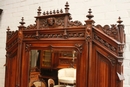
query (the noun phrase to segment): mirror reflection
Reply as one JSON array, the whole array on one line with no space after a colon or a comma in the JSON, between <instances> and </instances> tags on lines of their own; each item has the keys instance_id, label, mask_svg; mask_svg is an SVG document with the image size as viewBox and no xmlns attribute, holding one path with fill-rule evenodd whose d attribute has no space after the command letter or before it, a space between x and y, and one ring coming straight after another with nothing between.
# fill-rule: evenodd
<instances>
[{"instance_id":1,"label":"mirror reflection","mask_svg":"<svg viewBox=\"0 0 130 87\"><path fill-rule=\"evenodd\" d=\"M29 79L29 87L61 87L59 86L68 87L74 87L76 84L76 62L78 54L79 53L75 50L51 50L48 49L44 50L31 50L30 53L30 71L29 76L30 74Z\"/></svg>"}]
</instances>

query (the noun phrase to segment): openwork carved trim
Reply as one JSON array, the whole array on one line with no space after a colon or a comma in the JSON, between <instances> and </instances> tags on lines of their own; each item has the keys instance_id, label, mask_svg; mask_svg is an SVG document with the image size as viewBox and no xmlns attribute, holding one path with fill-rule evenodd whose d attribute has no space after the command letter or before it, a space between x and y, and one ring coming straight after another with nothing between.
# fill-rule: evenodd
<instances>
[{"instance_id":1,"label":"openwork carved trim","mask_svg":"<svg viewBox=\"0 0 130 87\"><path fill-rule=\"evenodd\" d=\"M83 26L83 24L79 21L68 21L68 27L79 26Z\"/></svg>"},{"instance_id":2,"label":"openwork carved trim","mask_svg":"<svg viewBox=\"0 0 130 87\"><path fill-rule=\"evenodd\" d=\"M10 49L12 47L16 44L18 40L16 38L11 44L7 45L7 46L6 50Z\"/></svg>"},{"instance_id":3,"label":"openwork carved trim","mask_svg":"<svg viewBox=\"0 0 130 87\"><path fill-rule=\"evenodd\" d=\"M17 32L18 31L10 31L10 29L8 25L7 32L7 39L9 39L14 36Z\"/></svg>"},{"instance_id":4,"label":"openwork carved trim","mask_svg":"<svg viewBox=\"0 0 130 87\"><path fill-rule=\"evenodd\" d=\"M67 32L66 30L66 34L64 33L46 33L42 34L38 33L38 35L39 40L41 38L65 38L65 34L67 38L84 38L85 34L82 32ZM28 34L25 34L24 37L24 39L29 38L34 38L38 39L36 38L37 36L36 34L30 34L32 35Z\"/></svg>"},{"instance_id":5,"label":"openwork carved trim","mask_svg":"<svg viewBox=\"0 0 130 87\"><path fill-rule=\"evenodd\" d=\"M36 29L37 25L36 27L36 24L30 24L30 25L25 28L28 29Z\"/></svg>"},{"instance_id":6,"label":"openwork carved trim","mask_svg":"<svg viewBox=\"0 0 130 87\"><path fill-rule=\"evenodd\" d=\"M111 37L117 40L118 40L118 30L117 25L114 25L114 24L110 26L108 25L106 25L102 27L101 25L97 25L96 27Z\"/></svg>"},{"instance_id":7,"label":"openwork carved trim","mask_svg":"<svg viewBox=\"0 0 130 87\"><path fill-rule=\"evenodd\" d=\"M94 34L94 39L97 41L101 44L103 45L101 46L104 46L111 51L115 53L117 52L117 48L113 46L109 43L106 41L95 35Z\"/></svg>"}]
</instances>

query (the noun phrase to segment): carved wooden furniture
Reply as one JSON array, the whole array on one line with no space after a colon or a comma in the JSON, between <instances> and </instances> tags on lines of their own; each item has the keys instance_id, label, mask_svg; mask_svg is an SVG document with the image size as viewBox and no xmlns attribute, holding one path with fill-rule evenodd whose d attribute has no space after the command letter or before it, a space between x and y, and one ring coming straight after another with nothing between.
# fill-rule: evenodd
<instances>
[{"instance_id":1,"label":"carved wooden furniture","mask_svg":"<svg viewBox=\"0 0 130 87\"><path fill-rule=\"evenodd\" d=\"M103 26L99 25L94 25L93 15L90 13L92 13L91 9L89 9L87 17L89 19L85 19L85 24L83 24L79 21L71 21L71 15L69 12L69 7L68 3L66 3L65 8L65 12L62 11L64 10L59 10L47 11L42 13L40 6L38 9L38 15L34 18L36 18L36 24L33 24L26 27L24 26L25 22L22 16L22 21L19 23L21 24L16 31L10 31L9 26L7 30L6 49L6 62L5 67L6 65L5 87L28 87L29 85L30 71L30 64L31 60L30 55L31 50L38 50L40 56L42 52L44 52L50 50L51 58L49 61L49 67L45 68L45 67L41 65L45 61L43 55L38 57L36 67L38 67L39 68L43 79L48 78L54 77L54 81L57 77L57 73L58 69L68 67L71 65L70 59L59 58L59 54L63 52L71 52L75 51L76 53L76 57L74 57L75 62L71 62L74 63L74 67L76 68L76 87L123 87L123 78L119 78L124 76L123 75L123 68L122 64L123 60L123 50L125 42L124 25L120 23L122 23L121 18L117 21L118 25L114 24L110 26L108 25ZM43 57L43 62L42 60Z\"/></svg>"}]
</instances>

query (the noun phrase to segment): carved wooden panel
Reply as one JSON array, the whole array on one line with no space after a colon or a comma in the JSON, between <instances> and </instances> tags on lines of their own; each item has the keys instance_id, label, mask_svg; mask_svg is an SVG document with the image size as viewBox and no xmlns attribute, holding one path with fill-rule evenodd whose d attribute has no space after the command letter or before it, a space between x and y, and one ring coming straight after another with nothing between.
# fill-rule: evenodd
<instances>
[{"instance_id":1,"label":"carved wooden panel","mask_svg":"<svg viewBox=\"0 0 130 87\"><path fill-rule=\"evenodd\" d=\"M89 74L89 78L88 83L89 81L89 87L116 87L118 85L117 81L118 83L117 74L114 72L117 72L117 68L116 63L117 65L117 59L105 50L101 48L98 46L94 45L93 48L93 52L92 59L89 60L93 62L91 63L89 63L90 69L89 67L91 73ZM96 84L91 83L93 82Z\"/></svg>"}]
</instances>

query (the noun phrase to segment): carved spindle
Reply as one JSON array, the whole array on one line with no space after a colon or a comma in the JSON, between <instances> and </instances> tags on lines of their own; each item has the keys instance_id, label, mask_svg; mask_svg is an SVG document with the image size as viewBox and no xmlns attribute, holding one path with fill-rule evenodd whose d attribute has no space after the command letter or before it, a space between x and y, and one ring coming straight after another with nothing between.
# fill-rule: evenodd
<instances>
[{"instance_id":1,"label":"carved spindle","mask_svg":"<svg viewBox=\"0 0 130 87\"><path fill-rule=\"evenodd\" d=\"M24 26L25 22L24 21L24 17L22 17L21 22L18 22L22 25L19 26Z\"/></svg>"},{"instance_id":2,"label":"carved spindle","mask_svg":"<svg viewBox=\"0 0 130 87\"><path fill-rule=\"evenodd\" d=\"M50 11L50 14L52 14L52 11Z\"/></svg>"},{"instance_id":3,"label":"carved spindle","mask_svg":"<svg viewBox=\"0 0 130 87\"><path fill-rule=\"evenodd\" d=\"M59 10L57 10L57 14L59 14Z\"/></svg>"},{"instance_id":4,"label":"carved spindle","mask_svg":"<svg viewBox=\"0 0 130 87\"><path fill-rule=\"evenodd\" d=\"M54 9L53 12L54 15L56 13Z\"/></svg>"},{"instance_id":5,"label":"carved spindle","mask_svg":"<svg viewBox=\"0 0 130 87\"><path fill-rule=\"evenodd\" d=\"M44 10L43 15L46 15L45 11Z\"/></svg>"},{"instance_id":6,"label":"carved spindle","mask_svg":"<svg viewBox=\"0 0 130 87\"><path fill-rule=\"evenodd\" d=\"M11 31L10 30L9 25L7 28L7 32Z\"/></svg>"},{"instance_id":7,"label":"carved spindle","mask_svg":"<svg viewBox=\"0 0 130 87\"><path fill-rule=\"evenodd\" d=\"M90 8L88 12L89 13L86 17L90 18L88 19L91 20L91 18L95 17L91 14L92 12Z\"/></svg>"},{"instance_id":8,"label":"carved spindle","mask_svg":"<svg viewBox=\"0 0 130 87\"><path fill-rule=\"evenodd\" d=\"M120 26L121 24L123 21L122 22L121 17L119 17L117 23L119 23Z\"/></svg>"},{"instance_id":9,"label":"carved spindle","mask_svg":"<svg viewBox=\"0 0 130 87\"><path fill-rule=\"evenodd\" d=\"M65 7L65 12L68 13L69 9L69 7L68 9L69 5L67 1Z\"/></svg>"},{"instance_id":10,"label":"carved spindle","mask_svg":"<svg viewBox=\"0 0 130 87\"><path fill-rule=\"evenodd\" d=\"M39 17L41 14L41 7L39 6L38 10L39 11L37 12Z\"/></svg>"},{"instance_id":11,"label":"carved spindle","mask_svg":"<svg viewBox=\"0 0 130 87\"><path fill-rule=\"evenodd\" d=\"M49 12L47 10L46 14L49 15Z\"/></svg>"},{"instance_id":12,"label":"carved spindle","mask_svg":"<svg viewBox=\"0 0 130 87\"><path fill-rule=\"evenodd\" d=\"M60 13L63 13L63 10L61 8Z\"/></svg>"},{"instance_id":13,"label":"carved spindle","mask_svg":"<svg viewBox=\"0 0 130 87\"><path fill-rule=\"evenodd\" d=\"M10 36L11 34L11 32L9 26L7 28L7 35Z\"/></svg>"}]
</instances>

